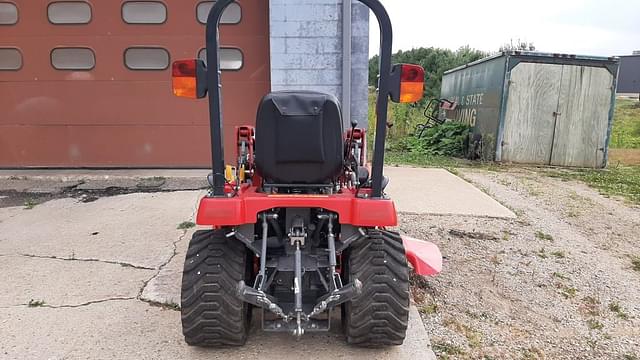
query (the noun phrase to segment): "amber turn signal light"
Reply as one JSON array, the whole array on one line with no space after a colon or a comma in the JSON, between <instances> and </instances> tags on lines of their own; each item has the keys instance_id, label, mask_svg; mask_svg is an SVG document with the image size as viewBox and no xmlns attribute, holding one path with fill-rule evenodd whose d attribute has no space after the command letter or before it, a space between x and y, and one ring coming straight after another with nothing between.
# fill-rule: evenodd
<instances>
[{"instance_id":1,"label":"amber turn signal light","mask_svg":"<svg viewBox=\"0 0 640 360\"><path fill-rule=\"evenodd\" d=\"M174 95L181 97L191 98L195 99L204 97L206 94L206 89L201 89L199 86L198 77L204 77L206 70L204 64L201 60L190 59L188 60L181 60L175 61L172 65L172 86Z\"/></svg>"},{"instance_id":2,"label":"amber turn signal light","mask_svg":"<svg viewBox=\"0 0 640 360\"><path fill-rule=\"evenodd\" d=\"M400 82L400 90L399 103L411 103L419 101L423 96L425 71L420 65L403 64L401 65Z\"/></svg>"}]
</instances>

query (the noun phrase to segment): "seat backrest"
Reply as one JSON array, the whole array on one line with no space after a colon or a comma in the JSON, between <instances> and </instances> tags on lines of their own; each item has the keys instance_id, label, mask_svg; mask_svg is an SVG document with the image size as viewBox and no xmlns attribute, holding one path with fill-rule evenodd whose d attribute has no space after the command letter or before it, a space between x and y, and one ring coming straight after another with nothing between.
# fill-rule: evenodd
<instances>
[{"instance_id":1,"label":"seat backrest","mask_svg":"<svg viewBox=\"0 0 640 360\"><path fill-rule=\"evenodd\" d=\"M259 105L256 122L256 137L255 160L258 171L267 182L289 184L315 184L327 183L339 174L343 166L343 126L340 105L335 96L318 92L304 91L284 91L270 93L264 97Z\"/></svg>"}]
</instances>

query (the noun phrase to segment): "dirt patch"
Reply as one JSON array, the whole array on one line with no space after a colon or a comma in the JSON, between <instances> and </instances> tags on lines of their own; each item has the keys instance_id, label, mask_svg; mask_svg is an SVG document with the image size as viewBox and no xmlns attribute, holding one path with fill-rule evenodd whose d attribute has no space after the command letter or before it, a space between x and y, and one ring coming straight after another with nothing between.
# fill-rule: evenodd
<instances>
[{"instance_id":1,"label":"dirt patch","mask_svg":"<svg viewBox=\"0 0 640 360\"><path fill-rule=\"evenodd\" d=\"M610 359L637 358L640 353L640 272L635 270L634 260L640 255L640 208L631 206L615 199L606 198L581 183L546 177L525 168L506 172L494 172L478 170L461 170L461 175L487 192L518 214L518 219L508 220L451 216L401 215L401 230L412 236L429 240L439 245L446 259L443 272L439 277L427 279L413 278L412 292L431 336L432 345L441 358L462 359Z\"/></svg>"},{"instance_id":2,"label":"dirt patch","mask_svg":"<svg viewBox=\"0 0 640 360\"><path fill-rule=\"evenodd\" d=\"M627 165L640 165L640 149L609 149L609 163L614 165L619 163Z\"/></svg>"}]
</instances>

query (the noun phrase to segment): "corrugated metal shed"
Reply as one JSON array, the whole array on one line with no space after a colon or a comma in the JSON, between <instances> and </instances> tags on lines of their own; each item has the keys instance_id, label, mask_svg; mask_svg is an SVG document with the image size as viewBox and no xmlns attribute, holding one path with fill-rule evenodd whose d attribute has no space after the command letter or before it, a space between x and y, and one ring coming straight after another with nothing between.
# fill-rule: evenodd
<instances>
[{"instance_id":1,"label":"corrugated metal shed","mask_svg":"<svg viewBox=\"0 0 640 360\"><path fill-rule=\"evenodd\" d=\"M620 56L620 68L618 82L617 93L633 93L635 94L640 93L640 54L629 56Z\"/></svg>"},{"instance_id":2,"label":"corrugated metal shed","mask_svg":"<svg viewBox=\"0 0 640 360\"><path fill-rule=\"evenodd\" d=\"M483 59L446 72L443 78L441 96L459 104L454 111L445 111L446 119L465 122L473 126L473 135L470 140L470 155L486 159L507 162L600 168L606 166L608 144L615 100L615 92L619 60L612 58L527 52L507 52Z\"/></svg>"}]
</instances>

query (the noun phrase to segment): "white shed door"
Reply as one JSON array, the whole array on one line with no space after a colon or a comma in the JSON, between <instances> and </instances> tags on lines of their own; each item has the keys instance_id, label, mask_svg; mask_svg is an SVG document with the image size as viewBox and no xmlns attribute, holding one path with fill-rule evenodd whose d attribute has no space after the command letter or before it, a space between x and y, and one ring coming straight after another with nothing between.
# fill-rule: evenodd
<instances>
[{"instance_id":1,"label":"white shed door","mask_svg":"<svg viewBox=\"0 0 640 360\"><path fill-rule=\"evenodd\" d=\"M554 64L519 63L511 72L509 87L509 93L504 123L501 161L534 164L549 164L552 153L555 120L554 115L558 107L558 101L560 90L560 82L563 66Z\"/></svg>"},{"instance_id":2,"label":"white shed door","mask_svg":"<svg viewBox=\"0 0 640 360\"><path fill-rule=\"evenodd\" d=\"M606 146L606 139L613 81L613 76L606 68L600 68L569 65L564 65L563 70L553 148L551 160L551 165L589 167L604 167L604 150Z\"/></svg>"}]
</instances>

